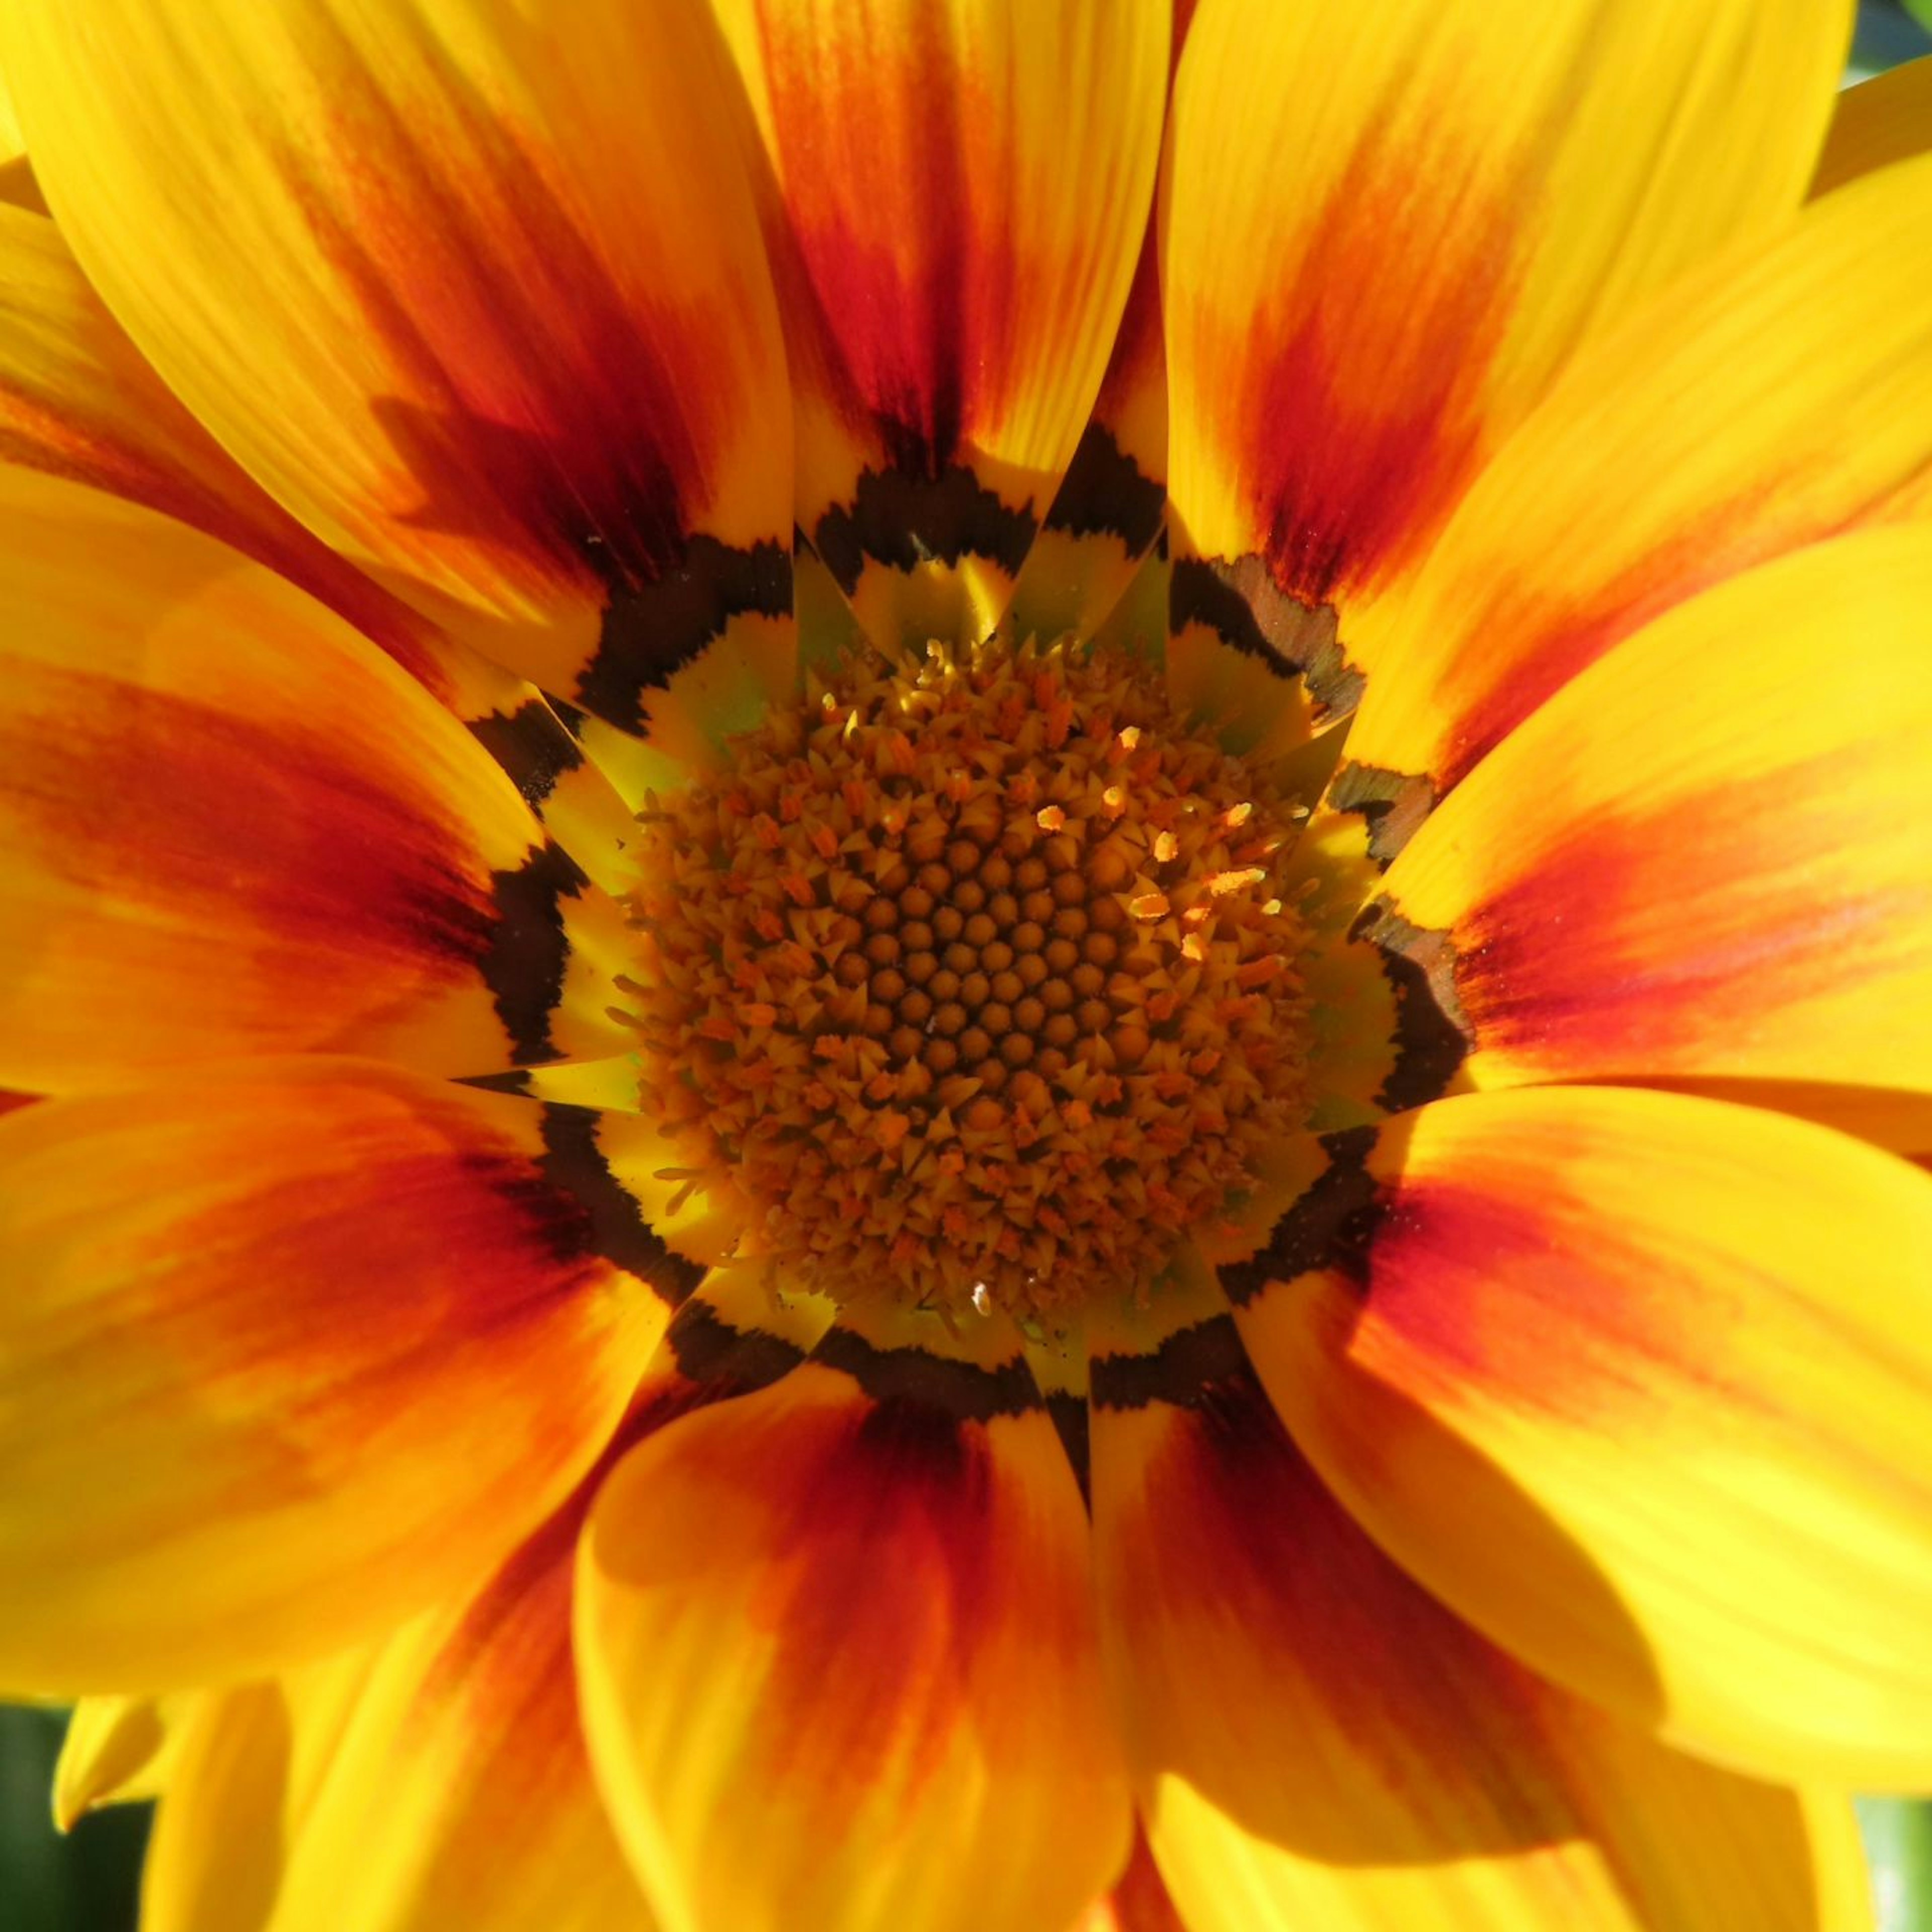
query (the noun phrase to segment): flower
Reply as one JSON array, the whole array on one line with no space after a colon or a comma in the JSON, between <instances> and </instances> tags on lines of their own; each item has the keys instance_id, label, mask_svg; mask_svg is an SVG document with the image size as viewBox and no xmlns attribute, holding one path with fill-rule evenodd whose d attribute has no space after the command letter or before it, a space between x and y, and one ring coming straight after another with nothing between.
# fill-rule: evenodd
<instances>
[{"instance_id":1,"label":"flower","mask_svg":"<svg viewBox=\"0 0 1932 1932\"><path fill-rule=\"evenodd\" d=\"M580 0L565 14L494 0L12 0L0 52L51 216L3 206L0 1081L29 1099L0 1119L0 1682L82 1702L59 1780L62 1809L163 1786L146 1909L168 1927L898 1928L1433 1924L1840 1928L1869 1922L1846 1790L1924 1784L1932 1726L1929 1284L1931 1132L1932 315L1922 266L1932 183L1882 86L1849 101L1810 200L1847 22L1810 0L1168 8L1152 0Z\"/></svg>"}]
</instances>

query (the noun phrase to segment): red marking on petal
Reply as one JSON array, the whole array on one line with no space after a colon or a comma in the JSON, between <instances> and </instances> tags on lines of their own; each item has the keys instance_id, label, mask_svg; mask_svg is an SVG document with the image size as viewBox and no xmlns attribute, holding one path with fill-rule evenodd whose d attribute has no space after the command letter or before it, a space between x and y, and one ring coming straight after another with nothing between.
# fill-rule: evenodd
<instances>
[{"instance_id":1,"label":"red marking on petal","mask_svg":"<svg viewBox=\"0 0 1932 1932\"><path fill-rule=\"evenodd\" d=\"M1114 346L1093 411L1094 419L1107 424L1116 421L1143 386L1157 379L1164 364L1163 320L1160 301L1156 223L1150 218L1117 331Z\"/></svg>"},{"instance_id":2,"label":"red marking on petal","mask_svg":"<svg viewBox=\"0 0 1932 1932\"><path fill-rule=\"evenodd\" d=\"M730 358L679 352L680 346L736 338L728 318L668 297L652 305L620 289L514 126L446 74L439 103L454 117L466 158L460 188L442 178L398 110L346 60L338 76L333 152L358 157L353 176L309 188L304 207L317 240L362 308L364 321L412 399L378 400L375 412L400 461L396 501L379 507L402 524L516 555L540 580L580 592L647 586L676 565L708 496L736 403ZM304 161L291 153L281 163L291 180L303 179Z\"/></svg>"},{"instance_id":3,"label":"red marking on petal","mask_svg":"<svg viewBox=\"0 0 1932 1932\"><path fill-rule=\"evenodd\" d=\"M1006 237L980 230L967 202L964 160L974 127L998 127L1000 118L965 89L965 77L948 58L940 9L909 11L904 47L890 55L853 39L784 38L774 9L760 9L760 28L778 150L808 167L836 156L855 168L855 179L837 181L823 205L794 196L790 208L808 296L819 314L838 391L884 437L890 461L914 474L935 477L956 458L975 421L998 420L1004 400L984 386L1016 361L1008 346L1018 265ZM876 124L881 102L917 103L918 138L902 142L895 166L856 176L867 128ZM862 220L849 218L832 198L842 188L865 208ZM878 70L890 58L898 69L889 80Z\"/></svg>"},{"instance_id":4,"label":"red marking on petal","mask_svg":"<svg viewBox=\"0 0 1932 1932\"><path fill-rule=\"evenodd\" d=\"M744 1496L760 1521L761 1582L747 1610L752 1629L776 1645L765 1709L756 1732L772 1780L816 1792L836 1809L836 1793L865 1787L905 1756L895 1776L914 1790L942 1759L976 1655L1006 1634L977 1623L1012 1594L998 1592L992 1468L983 1430L914 1402L854 1400L848 1405L747 1405L742 1427L724 1438L730 1467L709 1468L706 1476ZM1024 1562L1027 1552L1008 1549L1006 1562Z\"/></svg>"},{"instance_id":5,"label":"red marking on petal","mask_svg":"<svg viewBox=\"0 0 1932 1932\"><path fill-rule=\"evenodd\" d=\"M64 689L51 716L0 717L0 791L23 823L37 862L110 898L153 909L165 920L189 924L202 912L222 931L253 925L285 962L286 998L352 1012L369 1008L371 980L447 986L470 978L488 949L496 916L469 836L398 772L357 768L353 745L280 728L272 733L207 705L80 673L45 673L36 682Z\"/></svg>"},{"instance_id":6,"label":"red marking on petal","mask_svg":"<svg viewBox=\"0 0 1932 1932\"><path fill-rule=\"evenodd\" d=\"M575 1759L581 1750L575 1669L572 1654L571 1610L578 1540L604 1481L630 1449L668 1422L714 1398L716 1392L676 1376L631 1411L570 1497L524 1541L475 1598L425 1677L417 1702L424 1710L442 1698L462 1698L487 1719L493 1699L501 1725L517 1724L518 1736ZM502 1736L485 1723L479 1735Z\"/></svg>"},{"instance_id":7,"label":"red marking on petal","mask_svg":"<svg viewBox=\"0 0 1932 1932\"><path fill-rule=\"evenodd\" d=\"M1660 1071L1653 1058L1720 1044L1795 1003L1844 993L1862 976L1882 971L1896 951L1889 935L1920 929L1932 910L1932 875L1919 887L1862 892L1842 856L1872 836L1852 802L1833 810L1838 761L1828 758L1733 782L1690 801L1578 822L1530 868L1476 905L1456 927L1456 986L1478 1044L1562 1066Z\"/></svg>"},{"instance_id":8,"label":"red marking on petal","mask_svg":"<svg viewBox=\"0 0 1932 1932\"><path fill-rule=\"evenodd\" d=\"M944 1755L951 1713L972 1654L991 1633L975 1628L972 1618L993 1602L990 1462L982 1431L924 1407L887 1401L848 1417L813 1450L808 1509L812 1524L797 1565L778 1579L752 1616L781 1640L773 1688L776 1701L812 1712L811 1721L773 1727L774 1775L866 1783L887 1763L894 1743L915 1744L907 1773L914 1790ZM842 1658L836 1700L828 1702L822 1680L829 1659Z\"/></svg>"},{"instance_id":9,"label":"red marking on petal","mask_svg":"<svg viewBox=\"0 0 1932 1932\"><path fill-rule=\"evenodd\" d=\"M1388 1779L1399 1786L1414 1772L1414 1736L1390 1721L1392 1693L1416 1680L1418 1657L1428 1657L1443 1691L1436 1708L1424 1702L1404 1713L1408 1724L1435 1720L1455 1732L1459 1710L1481 1712L1485 1727L1493 1725L1492 1705L1520 1706L1525 1676L1399 1573L1335 1501L1288 1435L1252 1375L1246 1370L1205 1390L1199 1407L1183 1412L1144 1471L1145 1536L1172 1591L1213 1607L1216 1623L1232 1626L1264 1663L1274 1643L1283 1646L1281 1667L1292 1682L1318 1685L1323 1718L1364 1761L1383 1748ZM1468 1733L1440 1740L1444 1762L1453 1762ZM1265 1672L1244 1674L1252 1694L1265 1688Z\"/></svg>"},{"instance_id":10,"label":"red marking on petal","mask_svg":"<svg viewBox=\"0 0 1932 1932\"><path fill-rule=\"evenodd\" d=\"M266 566L338 612L440 697L446 696L448 680L423 641L422 622L312 536L256 486L160 385L149 379L128 398L130 411L139 410L146 447L128 440L128 424L46 406L23 392L0 391L0 406L11 421L0 422L0 459L73 481L168 515ZM221 488L203 479L211 472L225 478ZM202 475L175 452L191 458Z\"/></svg>"},{"instance_id":11,"label":"red marking on petal","mask_svg":"<svg viewBox=\"0 0 1932 1932\"><path fill-rule=\"evenodd\" d=\"M1769 479L1762 479L1750 497L1712 506L1696 520L1677 527L1664 544L1596 590L1588 599L1566 608L1552 608L1537 580L1498 577L1482 586L1485 607L1466 626L1472 660L1468 674L1488 679L1494 674L1479 668L1482 639L1534 637L1534 641L1461 713L1435 774L1439 794L1459 783L1490 749L1556 692L1620 642L1679 602L1751 566L1813 541L1823 541L1850 526L1846 521L1796 532L1765 517L1759 499L1769 490ZM1445 703L1456 702L1457 667L1450 667Z\"/></svg>"},{"instance_id":12,"label":"red marking on petal","mask_svg":"<svg viewBox=\"0 0 1932 1932\"><path fill-rule=\"evenodd\" d=\"M610 1271L593 1251L588 1216L514 1150L479 1151L473 1119L453 1118L448 1135L398 1109L390 1147L364 1112L351 1125L370 1164L304 1172L174 1222L154 1238L153 1260L167 1269L167 1294L218 1331L247 1327L245 1343L230 1334L218 1352L225 1369L190 1363L218 1403L223 1372L247 1384L253 1362L301 1363L336 1427L353 1408L366 1408L372 1425L395 1396L389 1364L399 1384L418 1375L423 1349L444 1350L554 1325L559 1304L595 1288ZM336 1123L323 1106L295 1124L326 1142ZM286 1440L292 1451L302 1437L299 1418L291 1415ZM536 1429L535 1409L514 1426ZM263 1280L275 1284L272 1298L256 1292Z\"/></svg>"},{"instance_id":13,"label":"red marking on petal","mask_svg":"<svg viewBox=\"0 0 1932 1932\"><path fill-rule=\"evenodd\" d=\"M1442 180L1462 170L1452 156L1376 148L1360 150L1312 220L1304 269L1314 292L1294 295L1285 311L1256 319L1246 342L1228 344L1240 414L1227 428L1274 577L1285 592L1312 605L1359 590L1413 555L1438 526L1477 468L1485 435L1480 400L1511 309L1524 212L1505 198L1460 206L1453 226L1443 223ZM1412 259L1428 264L1426 295L1394 263Z\"/></svg>"}]
</instances>

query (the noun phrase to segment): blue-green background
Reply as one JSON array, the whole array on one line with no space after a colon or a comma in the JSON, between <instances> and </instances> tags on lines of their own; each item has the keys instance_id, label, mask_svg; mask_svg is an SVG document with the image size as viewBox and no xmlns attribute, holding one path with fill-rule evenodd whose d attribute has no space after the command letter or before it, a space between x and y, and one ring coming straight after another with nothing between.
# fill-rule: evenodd
<instances>
[{"instance_id":1,"label":"blue-green background","mask_svg":"<svg viewBox=\"0 0 1932 1932\"><path fill-rule=\"evenodd\" d=\"M48 1803L52 1772L65 1720L60 1712L0 1707L0 1932L132 1932L135 1921L140 1862L148 1832L148 1806L118 1806L91 1815L64 1838L54 1832ZM1881 1932L1932 1932L1932 1802L1868 1800L1860 1808L1880 1908ZM1932 0L1863 0L1852 61L1852 76L1860 78L1932 51ZM1712 1932L1746 1932L1746 1928L1712 1928Z\"/></svg>"}]
</instances>

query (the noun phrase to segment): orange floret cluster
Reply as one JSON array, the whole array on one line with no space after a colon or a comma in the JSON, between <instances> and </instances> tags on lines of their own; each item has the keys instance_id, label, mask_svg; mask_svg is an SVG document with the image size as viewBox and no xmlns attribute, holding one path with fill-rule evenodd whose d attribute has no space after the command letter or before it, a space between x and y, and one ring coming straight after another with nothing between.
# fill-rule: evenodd
<instances>
[{"instance_id":1,"label":"orange floret cluster","mask_svg":"<svg viewBox=\"0 0 1932 1932\"><path fill-rule=\"evenodd\" d=\"M739 743L730 776L646 812L633 910L643 938L631 994L644 1052L641 1104L680 1144L682 1168L740 1196L751 1252L769 1257L776 1279L848 1302L884 1296L958 1318L992 1306L1046 1324L1088 1297L1143 1283L1185 1232L1214 1219L1251 1184L1257 1153L1301 1124L1305 1013L1298 964L1305 937L1287 874L1296 833L1290 808L1256 772L1174 717L1157 672L1120 654L989 647L957 662L935 650L916 671L856 665Z\"/></svg>"}]
</instances>

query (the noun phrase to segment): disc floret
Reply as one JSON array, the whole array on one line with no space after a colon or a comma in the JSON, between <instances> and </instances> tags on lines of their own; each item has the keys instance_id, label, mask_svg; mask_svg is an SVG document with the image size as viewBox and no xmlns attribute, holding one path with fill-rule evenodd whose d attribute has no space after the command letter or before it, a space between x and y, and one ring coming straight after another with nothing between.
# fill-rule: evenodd
<instances>
[{"instance_id":1,"label":"disc floret","mask_svg":"<svg viewBox=\"0 0 1932 1932\"><path fill-rule=\"evenodd\" d=\"M1251 1183L1258 1156L1301 1123L1306 1014L1298 965L1306 937L1293 903L1294 810L1256 772L1175 716L1158 674L1138 659L1093 647L988 646L955 656L936 647L914 669L850 664L740 742L728 773L645 812L633 912L641 934L639 970L628 986L644 1050L640 1103L680 1148L682 1169L736 1192L746 1222L746 1252L768 1257L777 1275L845 1303L884 1296L958 1318L992 1306L1049 1323L1094 1294L1133 1290L1189 1230L1216 1220Z\"/></svg>"}]
</instances>

